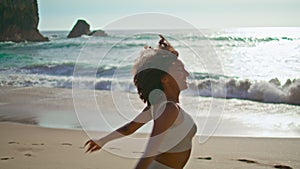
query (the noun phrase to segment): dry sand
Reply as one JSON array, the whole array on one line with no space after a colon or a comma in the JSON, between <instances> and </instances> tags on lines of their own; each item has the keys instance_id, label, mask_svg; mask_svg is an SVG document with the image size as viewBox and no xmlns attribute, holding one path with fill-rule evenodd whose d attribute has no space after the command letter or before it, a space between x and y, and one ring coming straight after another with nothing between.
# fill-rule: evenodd
<instances>
[{"instance_id":1,"label":"dry sand","mask_svg":"<svg viewBox=\"0 0 300 169\"><path fill-rule=\"evenodd\" d=\"M83 145L88 138L84 131L76 130L56 129L44 128L35 126L11 123L7 122L1 122L0 127L1 138L0 141L1 148L0 155L0 168L3 169L42 169L46 168L53 169L55 168L60 169L120 169L133 168L138 159L121 157L106 151L107 150L114 150L114 152L129 151L128 154L134 154L139 153L132 147L130 153L130 148L123 148L114 144L107 144L105 150L86 155ZM296 169L300 168L299 147L300 139L264 138L247 138L213 137L203 144L199 144L196 137L193 144L193 149L191 157L185 169L238 169L243 168L248 169L259 168L286 168L290 167ZM129 147L133 146L130 142L122 144L128 145Z\"/></svg>"}]
</instances>

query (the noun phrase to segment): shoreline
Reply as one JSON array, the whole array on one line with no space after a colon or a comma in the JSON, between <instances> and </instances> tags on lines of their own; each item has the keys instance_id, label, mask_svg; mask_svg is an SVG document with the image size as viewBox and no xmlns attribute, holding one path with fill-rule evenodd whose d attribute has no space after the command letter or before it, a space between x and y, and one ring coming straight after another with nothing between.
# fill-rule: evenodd
<instances>
[{"instance_id":1,"label":"shoreline","mask_svg":"<svg viewBox=\"0 0 300 169\"><path fill-rule=\"evenodd\" d=\"M71 89L61 88L31 87L21 87L1 86L0 89L0 116L0 122L5 121L37 125L42 127L81 130L110 131L114 130L135 117L144 106L144 103L139 99L137 94L122 92L98 91L80 89L75 92ZM265 125L263 119L269 118L273 118L272 113L267 115L264 111L271 112L275 109L281 109L278 111L284 111L288 108L292 108L289 112L296 112L300 109L297 107L287 107L287 105L269 104L258 103L250 101L240 100L226 100L226 106L222 118L214 135L222 137L233 137L276 138L300 138L300 130L296 128L292 130L269 129L270 125L265 129L259 127ZM210 111L211 98L183 96L181 99L182 107L188 112L196 112L199 114L191 114L199 126L200 130L205 121L206 116L205 112ZM281 117L285 118L284 114L275 114L275 118L279 120L279 123L275 121L273 125L293 125L297 126L297 113L294 119L290 119L294 116L287 117L289 121L282 123ZM138 133L148 133L151 129L151 123L144 126ZM255 122L255 116L262 114L258 122ZM242 105L248 111L240 111L239 108ZM248 116L254 123L248 123ZM257 106L261 106L261 110L256 109ZM197 107L201 107L200 112ZM257 111L255 115L251 113ZM244 121L240 121L242 116ZM198 135L202 135L199 130ZM195 102L199 104L192 104Z\"/></svg>"},{"instance_id":2,"label":"shoreline","mask_svg":"<svg viewBox=\"0 0 300 169\"><path fill-rule=\"evenodd\" d=\"M95 123L96 131L89 131L94 129L79 124L74 108L72 90L68 89L56 88L29 87L29 88L0 87L0 93L6 97L0 97L0 110L1 114L0 131L1 135L0 142L0 168L7 169L13 168L18 169L28 168L35 169L45 168L76 169L89 168L87 169L107 168L111 169L128 168L133 168L137 162L138 158L142 155L148 134L142 133L138 133L131 136L137 140L125 138L113 141L106 145L102 151L86 155L83 145L90 138L98 138L106 134L102 123L92 115L99 115L96 110L89 109L95 105L86 96L95 95L99 104L104 105L103 115L107 115L107 120L110 120L112 127L123 124L121 120L115 120L109 116L113 112L117 111L114 107L109 92L101 91L88 91L82 90L77 93L80 101L78 107L83 106L83 113L81 119L84 125L84 117L88 115L84 112L89 112L90 119L85 119L90 123ZM204 143L200 144L196 136L193 141L193 147L190 159L184 169L212 168L217 169L230 169L234 168L253 169L265 169L279 167L300 168L300 149L299 151L300 138L253 137L212 136ZM143 103L139 100L137 95L125 93L128 101L132 105L139 106L138 110L143 107ZM14 118L18 117L20 121L27 120L28 124L24 124L13 122L4 122L3 116ZM122 114L125 121L132 118L136 114ZM50 128L46 126L54 122L62 128ZM79 126L76 129L67 128L71 126ZM226 129L235 129L233 124ZM82 128L90 129L87 134ZM124 93L116 93L122 98ZM207 104L204 97L203 104ZM223 127L229 123L223 123ZM193 102L189 98L188 101ZM138 139L142 138L146 140Z\"/></svg>"},{"instance_id":3,"label":"shoreline","mask_svg":"<svg viewBox=\"0 0 300 169\"><path fill-rule=\"evenodd\" d=\"M212 137L213 138L243 138L241 139L245 138L262 139L300 139L300 136L291 136L287 137L281 136L250 136L244 135L246 136L240 135L228 135L230 136L224 135L212 135L208 140ZM35 127L47 129L59 130L76 131L81 131L86 132L86 131L81 128L64 128L52 127L42 126L35 124L26 123L22 122L10 121L1 121L0 119L0 124L5 124L5 123L14 125L18 125L31 127ZM95 133L108 133L112 131L96 130L87 130L87 132ZM147 132L136 132L136 135L149 135L149 133ZM196 136L198 137L200 136L197 132Z\"/></svg>"},{"instance_id":4,"label":"shoreline","mask_svg":"<svg viewBox=\"0 0 300 169\"><path fill-rule=\"evenodd\" d=\"M107 144L103 151L90 154L84 153L83 145L89 138L87 134L81 130L55 129L40 127L32 125L26 125L7 122L0 122L1 137L0 142L1 143L0 162L1 168L23 168L25 167L35 169L48 167L49 168L113 168L133 168L137 161L143 150L125 139L117 140ZM256 168L274 168L279 165L292 168L300 168L300 162L299 158L300 154L298 146L300 143L300 138L252 138L230 137L219 137L215 136L210 138L207 142L200 144L194 138L192 153L190 159L185 168L187 169L200 168L218 168L222 169L241 168L251 169ZM101 132L100 136L106 134L106 132ZM143 137L143 135L138 134L137 137ZM122 156L116 155L121 154Z\"/></svg>"}]
</instances>

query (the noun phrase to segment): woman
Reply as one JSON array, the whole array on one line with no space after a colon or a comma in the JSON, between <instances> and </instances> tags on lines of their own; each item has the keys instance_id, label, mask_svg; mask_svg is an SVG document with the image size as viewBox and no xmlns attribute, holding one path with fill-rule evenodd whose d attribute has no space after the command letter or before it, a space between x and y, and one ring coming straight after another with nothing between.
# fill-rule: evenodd
<instances>
[{"instance_id":1,"label":"woman","mask_svg":"<svg viewBox=\"0 0 300 169\"><path fill-rule=\"evenodd\" d=\"M154 120L153 128L144 154L136 166L136 169L179 169L185 166L190 156L192 143L192 138L196 132L196 126L191 117L178 106L180 92L188 87L186 80L189 74L184 67L184 65L178 58L178 53L163 36L160 35L159 48L155 49L147 46L139 58L136 62L133 69L134 77L134 83L137 88L139 96L147 105L141 113L132 121L117 130L98 140L90 140L84 145L88 147L86 152L93 152L99 150L108 142L115 139L132 134L138 129L151 120Z\"/></svg>"}]
</instances>

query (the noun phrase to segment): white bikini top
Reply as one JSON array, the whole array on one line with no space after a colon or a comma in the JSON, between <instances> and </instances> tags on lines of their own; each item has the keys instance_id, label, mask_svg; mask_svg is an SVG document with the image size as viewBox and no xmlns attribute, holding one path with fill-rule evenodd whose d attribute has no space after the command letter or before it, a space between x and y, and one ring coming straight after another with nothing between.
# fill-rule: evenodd
<instances>
[{"instance_id":1,"label":"white bikini top","mask_svg":"<svg viewBox=\"0 0 300 169\"><path fill-rule=\"evenodd\" d=\"M159 107L164 106L168 103L172 103L180 110L178 115L177 118L181 116L182 115L183 120L182 122L178 124L174 124L168 129L164 132L163 140L160 146L159 151L160 152L182 152L191 149L192 145L192 139L196 133L197 129L197 128L194 121L190 115L188 114L182 109L174 102L169 101L167 102L161 103ZM155 111L151 110L153 119L158 116L154 116L153 113Z\"/></svg>"}]
</instances>

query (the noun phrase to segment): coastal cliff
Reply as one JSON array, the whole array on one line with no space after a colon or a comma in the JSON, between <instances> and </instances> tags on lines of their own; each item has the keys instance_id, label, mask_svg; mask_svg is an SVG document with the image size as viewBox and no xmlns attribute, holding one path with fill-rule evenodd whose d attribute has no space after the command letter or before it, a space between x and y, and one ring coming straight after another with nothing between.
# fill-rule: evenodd
<instances>
[{"instance_id":1,"label":"coastal cliff","mask_svg":"<svg viewBox=\"0 0 300 169\"><path fill-rule=\"evenodd\" d=\"M0 3L0 41L12 41L14 42L31 41L35 42L40 41L48 41L48 38L44 37L39 31L37 27L38 27L39 18L38 13L38 9L37 0L1 0Z\"/></svg>"}]
</instances>

